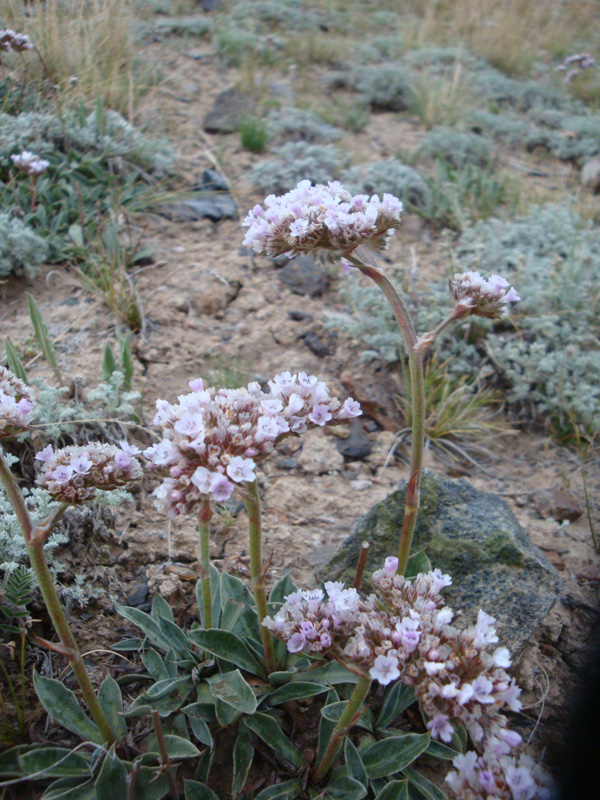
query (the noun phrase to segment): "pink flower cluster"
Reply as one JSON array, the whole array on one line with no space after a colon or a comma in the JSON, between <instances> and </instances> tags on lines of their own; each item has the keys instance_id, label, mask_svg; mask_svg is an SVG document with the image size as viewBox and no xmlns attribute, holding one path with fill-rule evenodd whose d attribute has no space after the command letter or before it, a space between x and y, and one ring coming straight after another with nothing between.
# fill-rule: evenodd
<instances>
[{"instance_id":1,"label":"pink flower cluster","mask_svg":"<svg viewBox=\"0 0 600 800\"><path fill-rule=\"evenodd\" d=\"M33 396L30 389L18 378L11 371L0 365L0 438L13 435L27 429L33 407Z\"/></svg>"},{"instance_id":2,"label":"pink flower cluster","mask_svg":"<svg viewBox=\"0 0 600 800\"><path fill-rule=\"evenodd\" d=\"M350 253L360 245L367 245L374 250L383 250L394 229L399 226L402 207L402 203L392 195L384 193L382 201L376 196L352 195L338 182L329 182L327 186L320 184L313 186L309 180L303 180L297 187L281 197L270 195L265 199L265 209L258 204L249 212L243 224L248 228L244 241L258 253L274 256L296 252L314 251L323 257L339 256Z\"/></svg>"},{"instance_id":3,"label":"pink flower cluster","mask_svg":"<svg viewBox=\"0 0 600 800\"><path fill-rule=\"evenodd\" d=\"M581 71L595 67L595 59L587 52L582 52L571 55L565 58L562 64L557 67L557 71L561 71L565 72L564 83L569 84Z\"/></svg>"},{"instance_id":4,"label":"pink flower cluster","mask_svg":"<svg viewBox=\"0 0 600 800\"><path fill-rule=\"evenodd\" d=\"M24 34L18 33L10 29L3 30L0 30L0 52L23 52L33 48L33 44L28 36Z\"/></svg>"},{"instance_id":5,"label":"pink flower cluster","mask_svg":"<svg viewBox=\"0 0 600 800\"><path fill-rule=\"evenodd\" d=\"M310 427L321 427L348 421L362 413L359 404L350 398L343 403L331 396L325 384L302 372L295 374L284 372L269 381L270 393L263 392L259 384L252 381L246 388L232 389L204 388L201 378L190 382L191 394L179 396L176 406L159 399L154 424L162 428L163 440L143 452L153 466L168 469L169 475L154 492L156 506L172 517L191 511L209 497L218 503L227 500L239 484L255 481L255 463L272 452L277 441L286 435L302 433Z\"/></svg>"},{"instance_id":6,"label":"pink flower cluster","mask_svg":"<svg viewBox=\"0 0 600 800\"><path fill-rule=\"evenodd\" d=\"M463 318L472 314L493 319L502 317L508 312L510 304L520 301L520 297L514 288L502 276L492 275L486 281L477 271L470 271L461 274L457 272L449 282L449 287L456 305L455 318Z\"/></svg>"},{"instance_id":7,"label":"pink flower cluster","mask_svg":"<svg viewBox=\"0 0 600 800\"><path fill-rule=\"evenodd\" d=\"M398 559L388 558L383 568L372 575L373 593L363 600L355 589L346 589L341 583L325 582L324 590L300 591L288 596L280 611L261 623L286 643L290 652L303 652L337 660L354 673L386 685L398 679L414 688L420 707L428 719L427 727L432 737L450 743L454 734L453 723L462 722L480 755L477 769L482 771L494 752L503 757L522 740L519 734L508 729L503 710L518 711L520 690L504 670L512 664L507 647L490 648L498 642L493 617L480 610L475 625L462 630L452 626L453 611L444 606L440 591L452 581L439 570L419 575L412 581L396 574ZM514 764L500 760L493 763L499 786L501 769ZM457 766L459 773L451 773L450 783L461 784L460 756ZM514 778L504 774L503 780L526 781L519 771ZM526 795L512 794L505 797L522 800ZM489 797L483 793L473 795L472 800ZM533 794L526 798L542 798L544 794ZM461 800L472 796L458 792Z\"/></svg>"},{"instance_id":8,"label":"pink flower cluster","mask_svg":"<svg viewBox=\"0 0 600 800\"><path fill-rule=\"evenodd\" d=\"M516 756L509 755L507 746L500 742L496 741L488 744L481 756L472 750L455 757L452 763L456 770L447 775L446 780L452 791L461 800L549 800L553 795L552 781L547 773L529 757L523 754Z\"/></svg>"},{"instance_id":9,"label":"pink flower cluster","mask_svg":"<svg viewBox=\"0 0 600 800\"><path fill-rule=\"evenodd\" d=\"M37 480L37 484L48 491L55 500L72 505L80 504L93 498L98 489L108 491L113 490L142 477L142 468L135 456L140 452L138 448L122 440L119 446L97 442L90 442L84 446L69 446L56 451L49 445L34 457L45 465Z\"/></svg>"},{"instance_id":10,"label":"pink flower cluster","mask_svg":"<svg viewBox=\"0 0 600 800\"><path fill-rule=\"evenodd\" d=\"M11 155L11 159L16 167L28 175L36 178L43 174L50 165L50 162L37 156L29 151L23 151L23 153Z\"/></svg>"}]
</instances>

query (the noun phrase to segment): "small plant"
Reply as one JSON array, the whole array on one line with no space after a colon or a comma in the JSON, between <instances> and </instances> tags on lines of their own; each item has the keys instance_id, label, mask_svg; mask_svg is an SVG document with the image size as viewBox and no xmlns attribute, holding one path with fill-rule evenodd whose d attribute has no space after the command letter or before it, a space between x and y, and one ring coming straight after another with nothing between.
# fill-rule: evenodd
<instances>
[{"instance_id":1,"label":"small plant","mask_svg":"<svg viewBox=\"0 0 600 800\"><path fill-rule=\"evenodd\" d=\"M257 117L251 116L246 116L241 119L239 127L241 146L253 153L262 153L266 147L269 137L267 122Z\"/></svg>"},{"instance_id":2,"label":"small plant","mask_svg":"<svg viewBox=\"0 0 600 800\"><path fill-rule=\"evenodd\" d=\"M334 180L338 177L347 160L346 154L332 145L312 145L305 142L289 142L272 150L273 158L260 162L250 170L249 177L255 187L264 191L284 191L297 184L302 175L310 175L312 180L325 182Z\"/></svg>"},{"instance_id":3,"label":"small plant","mask_svg":"<svg viewBox=\"0 0 600 800\"><path fill-rule=\"evenodd\" d=\"M420 73L416 82L411 110L419 117L426 128L430 129L437 125L454 126L463 121L467 116L473 105L473 100L467 88L462 63L458 60L454 65L450 76L437 76L424 72Z\"/></svg>"},{"instance_id":4,"label":"small plant","mask_svg":"<svg viewBox=\"0 0 600 800\"><path fill-rule=\"evenodd\" d=\"M439 125L426 134L422 141L419 154L426 157L443 159L457 169L462 169L469 164L481 168L489 166L493 159L493 144L487 137L473 133L459 131Z\"/></svg>"},{"instance_id":5,"label":"small plant","mask_svg":"<svg viewBox=\"0 0 600 800\"><path fill-rule=\"evenodd\" d=\"M0 689L0 741L8 746L18 744L24 741L27 727L27 708L26 665L25 660L27 631L31 621L27 607L31 601L31 575L25 567L17 567L5 573L0 592L0 629L6 636L16 637L18 641L2 642L2 646L12 657L8 660L3 655L0 661L0 669L10 696L10 700L4 696L4 691ZM17 677L8 670L15 655ZM13 707L9 708L10 701Z\"/></svg>"},{"instance_id":6,"label":"small plant","mask_svg":"<svg viewBox=\"0 0 600 800\"><path fill-rule=\"evenodd\" d=\"M369 194L373 194L376 190L392 194L400 199L411 209L419 209L428 206L430 188L427 182L419 172L394 158L353 167L344 172L342 176L343 181L352 192Z\"/></svg>"},{"instance_id":7,"label":"small plant","mask_svg":"<svg viewBox=\"0 0 600 800\"><path fill-rule=\"evenodd\" d=\"M353 133L359 133L366 129L370 121L370 116L368 106L366 103L360 100L350 101L344 101L337 97L333 96L327 106L320 111L321 116L329 123L336 126Z\"/></svg>"}]
</instances>

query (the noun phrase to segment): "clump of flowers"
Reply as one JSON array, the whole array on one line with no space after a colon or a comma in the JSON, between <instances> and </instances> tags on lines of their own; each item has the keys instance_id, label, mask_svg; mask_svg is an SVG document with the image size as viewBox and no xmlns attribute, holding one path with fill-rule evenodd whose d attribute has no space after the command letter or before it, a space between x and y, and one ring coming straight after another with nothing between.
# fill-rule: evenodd
<instances>
[{"instance_id":1,"label":"clump of flowers","mask_svg":"<svg viewBox=\"0 0 600 800\"><path fill-rule=\"evenodd\" d=\"M277 442L285 436L304 432L309 428L341 423L361 414L360 405L350 398L343 403L331 395L326 385L315 377L302 372L295 374L283 372L269 382L270 392L263 392L258 382L250 382L246 388L229 389L204 388L201 378L190 382L191 393L180 396L178 405L159 399L154 424L162 427L163 437L161 442L145 450L144 454L154 466L168 469L169 475L155 491L156 505L173 517L190 511L209 497L218 502L226 501L240 484L255 481L255 464L272 452Z\"/></svg>"},{"instance_id":2,"label":"clump of flowers","mask_svg":"<svg viewBox=\"0 0 600 800\"><path fill-rule=\"evenodd\" d=\"M16 167L29 176L36 178L45 172L50 165L49 161L41 158L29 151L25 150L19 154L15 154L11 155L11 160Z\"/></svg>"},{"instance_id":3,"label":"clump of flowers","mask_svg":"<svg viewBox=\"0 0 600 800\"><path fill-rule=\"evenodd\" d=\"M486 280L477 271L469 271L464 273L456 273L453 279L449 279L449 287L456 305L454 318L462 318L473 315L494 319L499 318L508 313L511 303L519 302L520 298L516 291L505 278L494 274Z\"/></svg>"},{"instance_id":4,"label":"clump of flowers","mask_svg":"<svg viewBox=\"0 0 600 800\"><path fill-rule=\"evenodd\" d=\"M69 446L55 451L49 445L34 457L45 465L37 480L38 485L47 490L52 497L60 502L72 505L81 504L93 498L98 490L111 491L142 477L142 468L140 463L134 456L140 452L138 448L123 441L118 446L96 442L90 442L84 446Z\"/></svg>"},{"instance_id":5,"label":"clump of flowers","mask_svg":"<svg viewBox=\"0 0 600 800\"><path fill-rule=\"evenodd\" d=\"M18 33L11 29L0 30L0 52L23 52L27 50L33 49L34 46L30 39L26 34Z\"/></svg>"},{"instance_id":6,"label":"clump of flowers","mask_svg":"<svg viewBox=\"0 0 600 800\"><path fill-rule=\"evenodd\" d=\"M399 559L390 557L372 579L373 593L363 599L356 590L334 582L325 583L324 590L300 591L289 595L275 616L261 623L287 644L288 651L315 654L328 659L335 659L361 678L369 678L384 686L397 679L414 688L420 707L428 719L427 727L432 737L450 743L454 734L453 723L462 723L480 755L475 754L478 770L491 787L496 782L499 787L522 780L523 785L536 786L534 778L513 760L502 760L521 740L519 734L508 729L503 710L519 711L521 690L505 671L511 663L507 647L490 648L498 642L493 618L480 609L476 624L462 630L452 626L453 611L444 605L441 590L452 583L450 577L437 570L419 575L411 581L396 573ZM458 773L451 773L450 784L460 786L458 796L463 800L491 797L524 798L544 798L543 794L495 794L479 781L480 794L461 793L466 783ZM472 762L461 755L456 766Z\"/></svg>"},{"instance_id":7,"label":"clump of flowers","mask_svg":"<svg viewBox=\"0 0 600 800\"><path fill-rule=\"evenodd\" d=\"M32 393L25 383L15 376L11 371L0 365L0 438L13 435L26 429L34 406Z\"/></svg>"},{"instance_id":8,"label":"clump of flowers","mask_svg":"<svg viewBox=\"0 0 600 800\"><path fill-rule=\"evenodd\" d=\"M252 246L255 252L272 256L313 251L324 258L349 254L362 244L376 251L383 250L394 230L399 225L403 204L391 194L384 194L382 201L375 195L352 195L338 182L330 182L326 185L320 184L313 186L309 180L303 180L294 189L282 196L269 195L265 200L265 209L258 204L249 212L243 224L248 228L243 244Z\"/></svg>"},{"instance_id":9,"label":"clump of flowers","mask_svg":"<svg viewBox=\"0 0 600 800\"><path fill-rule=\"evenodd\" d=\"M595 65L595 59L587 52L582 52L571 55L564 59L563 63L556 67L557 71L565 72L564 83L569 84L581 71L593 68Z\"/></svg>"}]
</instances>

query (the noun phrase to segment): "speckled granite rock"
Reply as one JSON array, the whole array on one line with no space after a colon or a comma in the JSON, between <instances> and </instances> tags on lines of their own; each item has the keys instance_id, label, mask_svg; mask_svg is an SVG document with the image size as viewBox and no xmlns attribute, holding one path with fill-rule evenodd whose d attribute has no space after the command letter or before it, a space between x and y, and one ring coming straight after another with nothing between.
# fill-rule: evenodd
<instances>
[{"instance_id":1,"label":"speckled granite rock","mask_svg":"<svg viewBox=\"0 0 600 800\"><path fill-rule=\"evenodd\" d=\"M482 608L497 618L500 640L514 652L532 635L559 595L562 581L543 553L532 543L505 502L494 494L479 492L465 480L447 480L427 470L423 476L421 506L412 552L425 549L434 567L438 567L452 576L453 584L448 595L448 603L456 610L461 610L469 620ZM385 556L396 553L403 516L405 489L404 485L358 519L352 532L331 560L316 570L317 580L341 580L351 584L361 542L365 540L371 543L366 575L382 565Z\"/></svg>"}]
</instances>

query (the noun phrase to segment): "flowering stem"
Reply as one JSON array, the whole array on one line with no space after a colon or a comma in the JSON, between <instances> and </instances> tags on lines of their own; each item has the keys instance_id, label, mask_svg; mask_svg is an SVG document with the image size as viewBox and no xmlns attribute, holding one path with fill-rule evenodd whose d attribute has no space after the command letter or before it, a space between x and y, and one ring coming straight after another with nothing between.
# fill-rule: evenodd
<instances>
[{"instance_id":1,"label":"flowering stem","mask_svg":"<svg viewBox=\"0 0 600 800\"><path fill-rule=\"evenodd\" d=\"M311 782L317 786L324 778L341 748L344 738L352 726L360 717L362 713L362 705L369 691L371 684L371 679L367 677L359 677L353 692L344 710L331 734L328 744L321 760L312 775Z\"/></svg>"},{"instance_id":2,"label":"flowering stem","mask_svg":"<svg viewBox=\"0 0 600 800\"><path fill-rule=\"evenodd\" d=\"M249 516L249 539L251 582L252 589L256 604L262 642L264 647L266 668L269 674L277 670L274 651L274 647L272 635L261 623L269 614L264 583L264 573L261 553L262 535L260 503L256 481L247 484L247 491L244 496L244 502Z\"/></svg>"},{"instance_id":3,"label":"flowering stem","mask_svg":"<svg viewBox=\"0 0 600 800\"><path fill-rule=\"evenodd\" d=\"M373 259L372 252L360 246L353 255L346 256L347 260L375 282L386 298L393 312L398 325L403 335L408 356L411 382L411 398L412 426L410 474L407 488L402 529L398 553L398 574L404 574L408 561L420 503L420 490L424 449L425 411L424 380L424 351L416 349L419 341L407 308L384 272L372 263Z\"/></svg>"},{"instance_id":4,"label":"flowering stem","mask_svg":"<svg viewBox=\"0 0 600 800\"><path fill-rule=\"evenodd\" d=\"M44 553L44 545L51 531L50 520L54 526L66 509L66 504L61 504L55 514L39 529L34 525L12 472L8 468L0 451L0 476L23 533L32 568L43 597L47 609L61 644L60 651L68 660L78 682L92 717L106 742L112 744L115 739L98 700L86 669L80 652L60 602Z\"/></svg>"},{"instance_id":5,"label":"flowering stem","mask_svg":"<svg viewBox=\"0 0 600 800\"><path fill-rule=\"evenodd\" d=\"M210 521L213 515L212 509L207 499L202 506L199 515L201 567L202 573L201 580L203 604L203 620L205 629L213 628L212 609L212 593L210 569Z\"/></svg>"}]
</instances>

